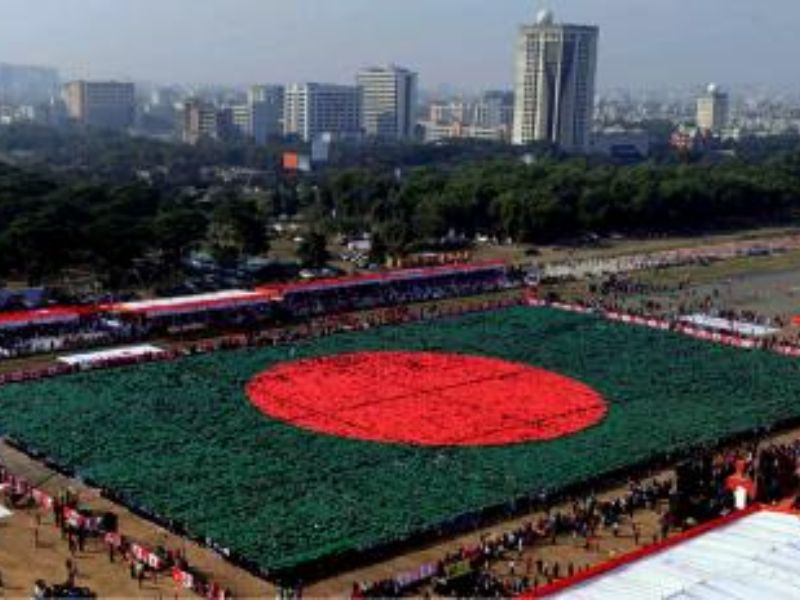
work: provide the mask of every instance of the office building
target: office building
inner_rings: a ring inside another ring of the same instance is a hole
[[[599,30],[598,27],[555,23],[551,11],[541,11],[534,25],[520,26],[515,53],[515,99],[513,143],[521,145],[537,142],[549,142],[569,151],[586,151],[590,144],[593,111]]]
[[[225,107],[230,113],[231,121],[234,131],[239,138],[252,138],[252,109],[250,104],[235,104]]]
[[[312,83],[291,84],[286,90],[284,105],[284,133],[288,136],[296,136],[307,142],[312,141],[319,136],[326,133],[337,139],[361,137],[360,91],[358,87],[332,84]]]
[[[248,104],[250,108],[250,125],[249,134],[257,144],[264,144],[271,138],[282,136],[283,132],[284,105],[285,99],[285,87],[277,85],[258,85],[251,87],[248,93]]]
[[[388,140],[405,140],[413,137],[415,128],[415,116],[417,101],[418,75],[408,70],[393,65],[384,67],[371,67],[358,72],[357,83],[361,91],[361,128],[367,136]]]
[[[135,91],[134,84],[109,81],[103,82],[91,81],[73,81],[64,86],[64,98],[69,118],[85,126],[112,129],[127,129],[133,124],[135,113]]]
[[[0,63],[0,103],[17,104],[35,104],[49,102],[53,97],[58,95],[60,84],[60,78],[58,70],[48,67],[19,65]]]
[[[470,113],[469,123],[474,126],[487,129],[505,129],[510,130],[513,123],[514,103],[514,96],[513,92],[505,91],[487,91],[470,108]]]
[[[710,84],[707,89],[706,94],[698,98],[697,103],[697,125],[700,130],[716,133],[722,132],[728,126],[729,110],[729,98],[727,94],[723,92],[714,84]]]
[[[195,145],[203,140],[210,140],[219,141],[229,139],[235,129],[234,122],[234,111],[229,108],[219,108],[212,104],[196,99],[190,99],[184,103],[181,113],[181,138],[184,143]]]

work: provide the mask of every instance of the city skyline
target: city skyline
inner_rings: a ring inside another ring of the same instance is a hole
[[[800,49],[789,25],[793,13],[800,19],[800,7],[788,0],[773,0],[770,12],[742,0],[708,0],[694,4],[684,0],[642,3],[637,0],[608,0],[601,5],[590,0],[506,0],[499,11],[496,3],[483,0],[410,0],[376,3],[369,0],[299,0],[289,3],[266,0],[236,0],[196,2],[177,0],[167,3],[144,0],[133,3],[103,0],[3,0],[6,17],[0,25],[0,62],[53,65],[62,70],[64,78],[114,78],[148,82],[243,85],[249,82],[325,81],[350,84],[357,70],[373,64],[398,63],[420,73],[421,84],[426,90],[445,85],[472,91],[485,88],[511,88],[513,76],[513,39],[518,24],[532,22],[539,7],[553,8],[558,21],[597,25],[602,30],[597,87],[679,85],[716,81],[726,84],[790,85],[777,70],[762,68]],[[742,44],[742,40],[758,34],[759,44]]]

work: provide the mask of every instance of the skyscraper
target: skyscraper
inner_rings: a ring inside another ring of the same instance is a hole
[[[515,99],[513,143],[522,145],[538,141],[549,141],[566,150],[583,151],[589,147],[592,124],[599,31],[598,27],[555,23],[551,11],[540,11],[535,24],[520,26],[516,48],[515,75]]]
[[[284,106],[284,134],[299,136],[303,141],[310,142],[322,134],[329,133],[334,138],[350,138],[359,137],[361,133],[361,121],[360,112],[361,101],[359,89],[355,86],[315,83],[291,84],[286,90]]]
[[[135,113],[135,92],[133,83],[124,83],[109,81],[100,82],[94,81],[73,81],[64,86],[64,100],[66,104],[69,118],[88,126],[111,129],[126,129],[133,124]]]
[[[729,108],[729,99],[728,95],[720,90],[717,85],[712,83],[707,88],[707,93],[697,99],[697,125],[699,129],[719,133],[728,126]]]
[[[396,66],[387,66],[383,67],[371,67],[358,72],[357,83],[361,91],[361,123],[363,131],[368,136],[384,139],[400,140],[413,138],[416,120],[415,115],[417,103],[417,74]]]

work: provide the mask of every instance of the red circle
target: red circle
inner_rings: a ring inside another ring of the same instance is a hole
[[[430,446],[491,446],[557,438],[578,432],[600,421],[607,413],[607,404],[597,392],[577,381],[542,369],[493,358],[424,352],[362,352],[321,357],[280,364],[256,376],[247,386],[247,393],[253,404],[270,417],[321,433],[364,440]]]

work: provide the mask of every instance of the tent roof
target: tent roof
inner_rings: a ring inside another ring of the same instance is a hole
[[[790,513],[762,510],[756,507],[700,527],[662,545],[639,551],[575,577],[539,590],[538,596],[582,600],[662,599],[713,600],[720,598],[800,598],[800,517]]]
[[[718,331],[737,334],[754,337],[763,337],[777,334],[780,330],[776,328],[743,321],[732,320],[714,317],[702,314],[694,314],[680,318],[682,322],[696,325]]]
[[[162,349],[151,344],[140,344],[142,345],[129,346],[62,356],[58,356],[58,361],[70,365],[90,365],[106,361],[118,359],[133,359],[133,358],[150,356],[163,353]]]

